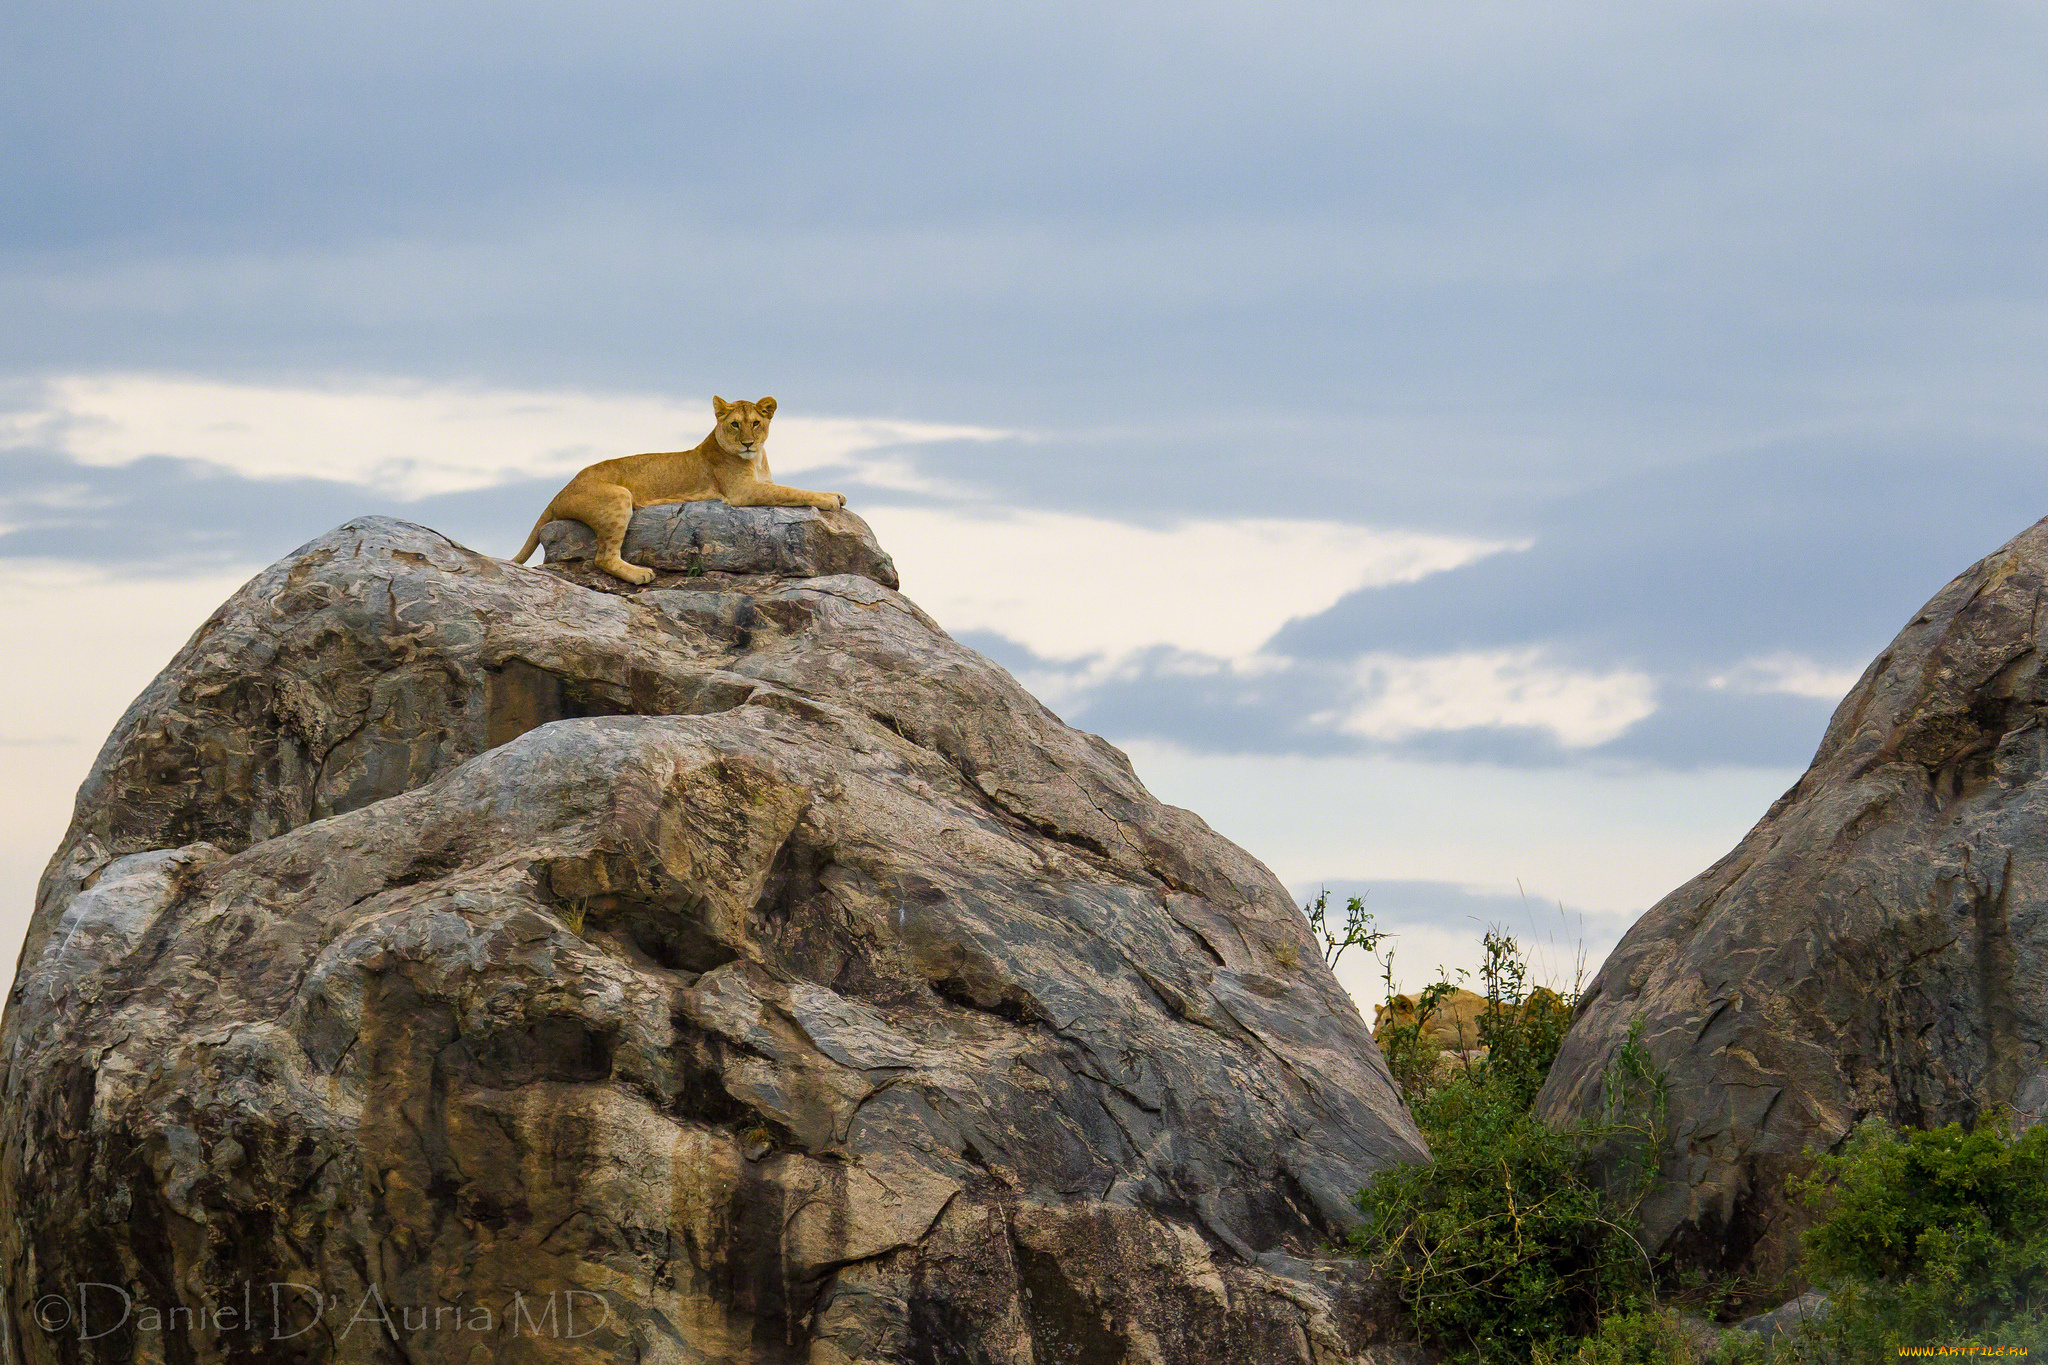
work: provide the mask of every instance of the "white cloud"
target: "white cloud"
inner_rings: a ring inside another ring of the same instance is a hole
[[[1321,612],[1358,588],[1410,581],[1521,545],[1509,542],[1363,527],[1321,520],[1186,520],[1157,528],[1044,510],[878,507],[863,511],[897,561],[906,593],[949,629],[994,631],[1050,659],[1079,660],[1096,655],[1095,671],[1102,674],[1140,650],[1164,645],[1250,668],[1260,646],[1291,618]]]
[[[1540,648],[1466,652],[1418,659],[1370,653],[1353,665],[1359,697],[1346,709],[1324,717],[1345,732],[1378,741],[1398,741],[1426,732],[1485,727],[1528,727],[1547,730],[1566,748],[1586,748],[1610,741],[1656,710],[1655,682],[1649,675],[1629,668],[1595,672],[1548,663]]]
[[[1831,702],[1839,701],[1861,676],[1860,670],[1828,667],[1802,655],[1782,653],[1745,659],[1734,668],[1708,679],[1708,687],[1745,693],[1777,693]]]
[[[202,459],[254,478],[316,477],[353,482],[411,497],[476,489],[526,477],[565,476],[590,462],[648,450],[688,448],[711,428],[709,395],[687,402],[646,394],[474,387],[393,379],[359,379],[324,387],[241,384],[154,374],[115,373],[62,376],[46,381],[28,407],[0,416],[0,446],[38,443],[92,465],[121,465],[151,454]],[[945,491],[892,448],[952,439],[990,439],[1010,434],[987,428],[881,419],[813,416],[785,411],[774,422],[769,457],[778,476],[826,466],[848,466],[870,485],[922,492]]]

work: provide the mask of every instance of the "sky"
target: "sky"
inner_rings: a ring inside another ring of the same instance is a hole
[[[263,566],[353,515],[388,512],[506,555],[563,477],[596,458],[692,443],[710,427],[709,396],[779,398],[770,451],[779,478],[845,492],[897,560],[907,593],[1065,716],[1125,748],[1156,795],[1195,810],[1268,863],[1298,895],[1362,896],[1394,946],[1398,985],[1472,966],[1483,927],[1516,932],[1550,980],[1593,968],[1637,914],[1726,851],[1805,767],[1837,700],[1939,586],[2047,511],[2048,9],[2003,3],[1111,4],[356,4],[15,4],[0,33],[0,626],[16,644],[0,667],[0,940],[15,943],[78,783],[120,711],[221,598]],[[1354,953],[1339,975],[1363,997],[1382,972]]]

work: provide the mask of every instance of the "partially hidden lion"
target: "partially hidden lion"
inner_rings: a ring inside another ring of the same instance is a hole
[[[549,503],[513,562],[524,563],[538,546],[541,528],[552,519],[580,520],[597,536],[599,550],[591,562],[606,572],[636,586],[652,580],[653,570],[625,561],[620,554],[633,512],[638,507],[718,498],[734,506],[807,506],[829,509],[846,505],[842,494],[811,491],[773,483],[764,449],[770,421],[777,407],[774,397],[732,404],[715,395],[712,400],[717,425],[697,447],[684,451],[644,453],[603,461],[582,469]]]
[[[1376,1007],[1372,1033],[1378,1042],[1388,1027],[1414,1026],[1440,1049],[1463,1052],[1480,1048],[1478,1022],[1490,1008],[1498,1008],[1524,1022],[1546,1015],[1561,1030],[1570,1013],[1562,997],[1548,987],[1536,987],[1519,1006],[1506,1005],[1491,1007],[1486,997],[1460,987],[1439,999],[1427,1014],[1418,1017],[1419,1000],[1403,993]]]
[[[1385,1029],[1391,1026],[1418,1026],[1422,1034],[1441,1049],[1467,1050],[1479,1047],[1477,1021],[1488,1005],[1485,997],[1464,989],[1457,989],[1438,1001],[1428,1014],[1418,1018],[1418,1000],[1403,993],[1376,1007],[1373,1034],[1377,1042]]]

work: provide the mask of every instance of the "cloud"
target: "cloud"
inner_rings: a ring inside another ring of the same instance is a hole
[[[1379,657],[1432,661],[1412,684],[1398,670],[1387,684],[1390,696],[1427,695],[1430,676],[1457,676],[1451,660],[1540,659],[1527,700],[1550,698],[1551,730],[1566,749],[1658,762],[1751,761],[1772,748],[1785,760],[1810,755],[1830,711],[1866,665],[1944,582],[2015,534],[2048,502],[2038,447],[2024,439],[1957,432],[1908,440],[1839,432],[1794,434],[1762,448],[1716,453],[1530,503],[1520,522],[1532,548],[1472,562],[1420,580],[1356,591],[1326,611],[1284,625],[1264,651],[1330,677]],[[1605,696],[1608,709],[1571,720],[1565,697]],[[1503,731],[1493,757],[1532,753],[1525,740]],[[1546,692],[1534,678],[1577,676],[1577,687]],[[1603,736],[1595,714],[1633,723]],[[1377,726],[1382,738],[1399,732],[1397,708]]]
[[[615,388],[750,372],[841,413],[912,409],[988,426],[1080,425],[1079,408],[1119,403],[1133,426],[1233,416],[1282,400],[1300,443],[1327,449],[1307,487],[1343,496],[1360,454],[1328,439],[1349,422],[1415,419],[1438,448],[1460,427],[1488,454],[1526,435],[1512,474],[1461,450],[1468,486],[1528,485],[1874,408],[2041,416],[2042,219],[2028,209],[2044,158],[2039,14],[2005,4],[1962,26],[1924,12],[1865,23],[1853,7],[1556,5],[1531,18],[1504,7],[1327,6],[1090,9],[1059,3],[990,16],[918,7],[825,13],[814,6],[613,6],[572,20],[547,5],[354,8],[347,17],[199,1],[177,11],[143,8],[115,33],[86,10],[39,11],[0,61],[0,175],[14,189],[0,209],[0,363],[20,369],[139,367],[268,374],[370,369]],[[676,79],[722,49],[775,54],[735,76]]]
[[[641,451],[693,447],[711,427],[709,395],[688,405],[659,395],[450,385],[390,378],[358,378],[317,387],[253,384],[151,374],[68,374],[45,380],[34,397],[0,418],[0,445],[54,450],[90,467],[123,466],[150,455],[198,461],[253,479],[308,478],[363,485],[408,500],[528,479],[563,478],[591,462]],[[1012,433],[975,427],[873,418],[840,418],[783,412],[773,423],[773,460],[779,474],[833,468],[871,486],[925,494],[948,486],[918,474],[903,450],[925,442],[999,439]]]
[[[1413,658],[1367,654],[1352,666],[1358,694],[1346,709],[1328,714],[1340,731],[1370,740],[1394,743],[1426,732],[1526,728],[1546,731],[1565,749],[1585,749],[1611,741],[1656,710],[1654,679],[1639,670],[1592,671],[1560,667],[1546,659],[1540,649],[1528,648]]]
[[[16,457],[0,480],[0,553],[199,563],[244,557],[291,526],[304,538],[370,506],[474,529],[486,505],[506,522],[484,533],[482,544],[513,537],[556,482],[583,465],[703,425],[682,406],[659,396],[438,385],[390,378],[294,387],[119,373],[45,380],[0,421],[0,440]],[[1246,668],[1259,646],[1292,617],[1323,611],[1359,587],[1408,582],[1521,544],[1304,518],[1174,518],[1151,524],[999,503],[971,485],[925,472],[924,449],[1020,439],[1015,432],[898,419],[777,415],[770,452],[779,476],[822,475],[866,490],[861,505],[901,564],[910,591],[945,624],[962,631],[996,631],[1035,654],[1108,677],[1156,645]]]
[[[2030,448],[2011,439],[1950,440],[1940,456],[1847,434],[1798,434],[1771,448],[1707,456],[1527,502],[1514,529],[1475,533],[1270,514],[1257,502],[1230,516],[1156,512],[1143,518],[1041,506],[1003,495],[996,454],[1114,447],[1115,432],[1016,432],[900,418],[778,418],[775,457],[783,477],[849,490],[898,559],[908,590],[944,624],[1002,661],[1073,721],[1096,728],[1241,753],[1378,751],[1444,760],[1543,765],[1605,760],[1676,766],[1791,762],[1812,752],[1831,708],[1865,662],[1944,578],[2013,530],[2005,504],[1974,495],[1985,483],[2019,489],[2040,477]],[[350,516],[373,510],[424,521],[486,551],[507,551],[569,468],[654,426],[687,420],[686,411],[658,396],[379,380],[292,386],[121,374],[67,376],[24,387],[3,422],[13,453],[0,474],[0,556],[70,557],[183,571],[270,559]]]
[[[1840,700],[1859,678],[1860,671],[1844,668],[1830,668],[1807,656],[1789,652],[1742,659],[1726,672],[1714,675],[1707,680],[1707,687],[1750,693],[1772,693],[1833,703]]]
[[[1727,852],[1799,774],[1791,765],[1660,770],[1617,764],[1532,768],[1376,754],[1277,754],[1206,752],[1171,742],[1123,739],[1138,775],[1160,799],[1198,811],[1211,826],[1267,863],[1302,901],[1325,885],[1336,900],[1371,889],[1367,907],[1402,938],[1395,944],[1404,982],[1415,986],[1434,978],[1436,965],[1476,967],[1479,929],[1498,923],[1541,952],[1546,975],[1567,980],[1581,931],[1594,965],[1642,911]],[[1369,964],[1352,962],[1340,976],[1361,1000],[1377,989]]]
[[[1728,851],[1799,774],[1794,764],[1659,771],[1619,764],[1534,768],[1378,754],[1231,754],[1143,738],[1122,742],[1147,786],[1160,798],[1199,811],[1213,827],[1254,852],[1290,886],[1349,880],[1455,880],[1507,894],[1519,883],[1541,903],[1561,899],[1586,912],[1634,915]]]
[[[356,485],[316,478],[250,479],[199,461],[149,456],[124,466],[92,467],[53,452],[14,448],[0,460],[0,565],[23,561],[63,562],[81,571],[121,570],[144,580],[167,574],[210,574],[221,565],[262,563],[275,559],[327,529],[365,511],[384,510],[383,499]]]
[[[866,514],[899,563],[907,592],[952,631],[997,633],[1039,659],[1067,664],[1063,672],[1106,678],[1134,665],[1134,657],[1158,646],[1247,669],[1261,645],[1290,618],[1319,612],[1359,588],[1410,581],[1516,547],[1504,542],[1305,519],[1180,519],[1149,525],[1028,508],[999,510],[972,504],[952,507],[873,506]]]

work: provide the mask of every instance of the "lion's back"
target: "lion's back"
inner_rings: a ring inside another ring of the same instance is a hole
[[[635,506],[722,496],[721,491],[711,471],[708,459],[701,451],[694,450],[644,453],[602,462],[585,471],[626,488],[633,496]]]

